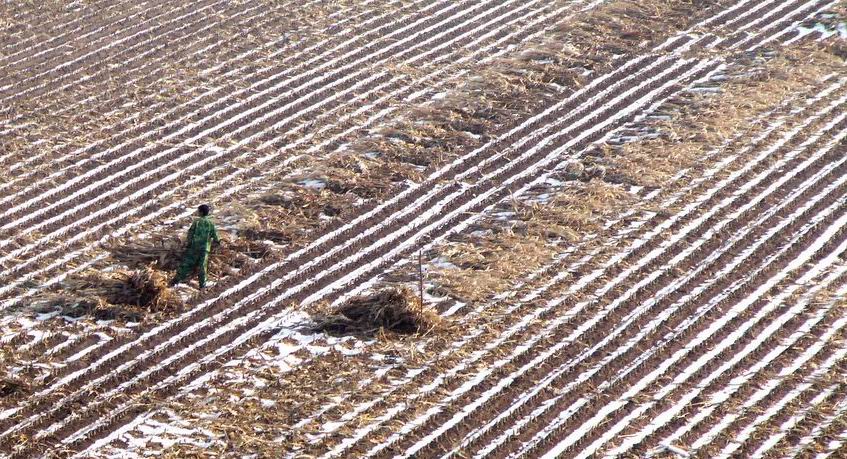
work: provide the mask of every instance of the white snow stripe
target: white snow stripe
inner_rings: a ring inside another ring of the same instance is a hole
[[[265,329],[282,320],[291,312],[289,311],[282,312],[267,319],[247,333],[242,334],[236,341],[227,346],[220,349],[220,352],[225,352],[260,333]],[[317,279],[313,279],[308,282],[293,289],[288,290],[264,306],[263,309],[268,309],[283,302],[290,296],[296,293],[315,281]],[[534,166],[509,180],[510,181],[518,180],[521,176],[530,174],[551,162],[559,159],[560,151],[556,151],[547,156],[543,162]],[[447,219],[451,215],[456,215],[464,213],[465,209],[473,206],[478,202],[484,200],[492,191],[484,194],[480,195],[470,202],[448,215],[442,215],[442,219]],[[387,256],[391,256],[395,253],[401,251],[406,247],[414,243],[414,238],[394,247]],[[236,326],[238,323],[246,321],[250,317],[258,315],[262,310],[259,310],[237,319],[226,327]],[[662,86],[647,94],[640,99],[638,103],[652,98],[663,90],[665,86]],[[439,226],[440,221],[435,221],[417,234],[424,234]],[[193,367],[202,363],[203,361],[190,365],[182,370],[179,374],[186,374],[191,371]],[[344,278],[329,287],[324,291],[331,291],[344,282]],[[604,125],[613,121],[609,120],[604,123],[595,126],[592,130],[597,130],[602,129]],[[428,212],[438,214],[438,206]],[[698,71],[698,66],[696,66],[688,72],[692,73]],[[574,143],[579,142],[582,136],[571,141]],[[624,111],[618,116],[626,116],[628,112]],[[584,136],[592,135],[590,131],[583,133]],[[570,148],[569,144],[562,148]],[[670,82],[665,85],[672,85],[674,83]],[[201,344],[196,343],[192,347]],[[221,334],[216,331],[215,335]],[[344,266],[339,265],[339,269]],[[168,360],[176,357],[172,356]],[[447,202],[451,201],[448,197]],[[210,337],[204,340],[212,339]],[[629,111],[635,110],[630,108]],[[217,331],[225,330],[224,328]],[[161,384],[166,384],[166,381]],[[703,66],[706,64],[699,64]]]
[[[333,41],[334,37],[325,39],[320,42],[283,59],[279,64],[281,68],[278,74],[266,69],[264,77],[232,94],[224,94],[222,98],[215,101],[210,105],[218,104],[222,100],[232,100],[240,102],[213,113],[216,117],[231,112],[252,101],[261,99],[264,93],[286,86],[295,80],[315,70],[308,67],[345,49],[357,49],[352,47],[356,42],[357,37],[351,37],[332,48],[319,53],[311,52]],[[151,138],[159,134],[157,129],[155,132],[146,132],[140,138],[132,139],[93,155],[74,162],[45,178],[11,195],[0,198],[0,203],[5,203],[44,183],[52,183],[60,174],[105,157],[121,148],[141,140]],[[240,75],[238,67],[227,71],[212,82],[212,88],[197,96],[189,93],[195,88],[188,88],[183,95],[190,95],[192,100],[165,113],[159,113],[148,123],[154,123],[158,120],[166,120],[168,116],[209,96],[223,92],[223,85],[217,83],[235,75],[245,78],[250,75]],[[197,108],[186,115],[165,124],[164,129],[184,125],[186,121],[201,113],[201,109]],[[386,24],[362,34],[366,37],[384,30],[388,30],[402,22],[405,17],[401,16]],[[108,145],[102,140],[90,145],[79,148],[68,154],[71,159],[100,145]],[[276,85],[259,93],[254,89],[269,82],[293,74],[280,85]],[[259,53],[263,49],[254,49],[235,57],[234,61],[246,59]],[[384,12],[380,15],[365,21],[362,26],[377,22],[395,13]],[[212,73],[224,68],[232,62],[227,60],[205,70],[206,73]],[[129,62],[137,60],[160,49],[166,45],[161,45],[131,58]],[[269,55],[270,59],[283,54],[288,48],[283,46]],[[270,48],[286,44],[287,40],[284,36],[276,42],[268,44]],[[215,24],[209,24],[196,33],[212,28]],[[432,0],[416,0],[413,5]],[[436,1],[430,8],[445,3]],[[324,65],[332,64],[336,60],[330,59]],[[349,31],[345,30],[337,35],[347,35]],[[66,88],[77,83],[69,83],[62,88]],[[62,190],[69,185],[62,183]],[[359,14],[364,15],[373,10]],[[424,12],[429,8],[421,8]],[[421,12],[416,10],[413,15]],[[305,69],[306,73],[298,72]],[[142,69],[150,65],[146,64]]]

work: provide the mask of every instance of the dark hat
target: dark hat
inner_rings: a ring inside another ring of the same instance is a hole
[[[210,214],[211,210],[210,206],[206,204],[203,204],[198,207],[198,211],[202,216],[206,216]]]

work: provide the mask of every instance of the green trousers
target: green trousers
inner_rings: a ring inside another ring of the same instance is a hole
[[[177,271],[174,281],[175,283],[182,282],[189,277],[196,268],[198,272],[199,284],[200,288],[205,288],[207,277],[207,265],[209,252],[203,248],[197,249],[189,248],[185,253]]]

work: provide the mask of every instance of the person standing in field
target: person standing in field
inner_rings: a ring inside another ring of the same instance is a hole
[[[212,243],[220,244],[220,240],[217,234],[216,229],[209,216],[211,210],[209,205],[203,204],[198,207],[199,217],[195,219],[189,229],[185,252],[177,272],[170,285],[173,286],[184,281],[195,269],[198,271],[199,285],[201,289],[205,288],[207,279],[207,263]]]

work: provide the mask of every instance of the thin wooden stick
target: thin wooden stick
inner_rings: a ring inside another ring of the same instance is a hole
[[[423,311],[424,307],[424,300],[423,291],[424,283],[423,279],[422,260],[422,250],[419,250],[418,264],[419,272],[419,284],[420,306],[420,310]]]

